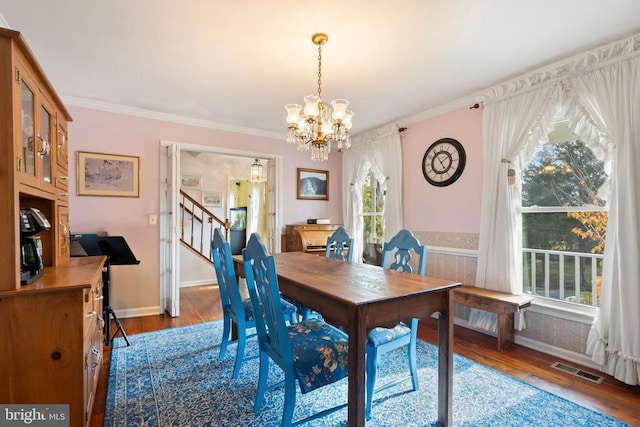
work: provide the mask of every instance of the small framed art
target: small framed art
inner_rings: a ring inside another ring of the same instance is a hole
[[[105,196],[128,197],[139,197],[139,157],[133,156],[77,151],[77,196]]]
[[[194,173],[181,173],[181,189],[194,189],[199,190],[201,187],[201,175]]]
[[[222,192],[202,191],[202,205],[206,207],[222,207]]]
[[[320,200],[329,200],[329,171],[323,170],[297,168],[297,199]]]

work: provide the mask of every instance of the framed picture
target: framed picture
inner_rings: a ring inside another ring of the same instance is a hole
[[[77,195],[84,196],[105,196],[128,197],[139,197],[139,158],[140,157],[77,151]]]
[[[298,168],[297,171],[297,199],[322,200],[329,200],[329,171]]]
[[[194,189],[199,190],[201,187],[201,175],[193,173],[181,173],[181,188],[186,189]]]
[[[202,205],[212,207],[222,207],[222,192],[216,192],[202,191]]]

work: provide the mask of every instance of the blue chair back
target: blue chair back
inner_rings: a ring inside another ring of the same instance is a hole
[[[224,237],[220,228],[215,228],[213,239],[211,245],[213,261],[216,273],[223,311],[227,310],[238,318],[245,319],[244,308],[241,295],[239,291],[238,283],[232,258],[232,251],[229,244]]]
[[[424,275],[426,271],[426,263],[427,247],[421,244],[411,231],[406,229],[402,229],[393,237],[383,245],[381,267],[410,273],[414,272],[410,262],[412,258],[412,252],[418,255],[418,268],[415,274]],[[390,259],[393,254],[393,260]]]
[[[282,307],[274,259],[268,252],[257,233],[253,233],[243,251],[244,269],[254,314],[259,344],[279,366],[293,365],[293,350],[288,334]]]
[[[407,346],[407,351],[410,376],[414,391],[419,388],[417,372],[416,349],[418,318],[412,318],[408,326],[402,322],[392,329],[376,328],[370,332],[367,345],[366,388],[365,414],[367,419],[371,418],[372,404],[372,397],[374,393],[379,357],[383,354],[400,347]],[[381,267],[408,273],[414,272],[411,263],[413,253],[418,255],[418,267],[416,273],[423,276],[426,271],[426,259],[427,249],[425,245],[421,245],[411,231],[403,229],[383,245]],[[404,380],[400,379],[380,388],[385,389]]]
[[[353,250],[354,240],[342,226],[339,226],[327,239],[325,255],[328,258],[332,258],[344,261],[352,262],[353,258]]]

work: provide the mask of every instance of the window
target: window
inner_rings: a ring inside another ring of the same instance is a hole
[[[605,170],[604,154],[599,156],[583,142],[577,139],[565,139],[558,142],[546,143],[535,153],[534,157],[524,170],[522,176],[523,276],[523,287],[525,292],[540,296],[582,304],[598,306],[607,218],[606,205],[606,191],[609,178]]]
[[[363,262],[375,265],[380,265],[381,259],[381,249],[384,227],[384,206],[385,192],[383,188],[383,183],[376,179],[372,170],[370,170],[365,179],[363,186],[363,242]]]

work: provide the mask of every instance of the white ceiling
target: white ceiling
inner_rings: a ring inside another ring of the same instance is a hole
[[[360,0],[340,1],[262,0],[0,0],[0,24],[21,32],[64,101],[70,105],[88,106],[141,114],[163,113],[166,117],[224,129],[283,138],[286,126],[284,104],[302,102],[302,96],[317,92],[317,47],[310,42],[313,32],[327,32],[330,41],[323,47],[323,96],[326,101],[336,98],[348,98],[355,113],[353,134],[394,122],[408,122],[442,105],[466,101],[478,91],[567,57],[640,32],[640,0]]]

